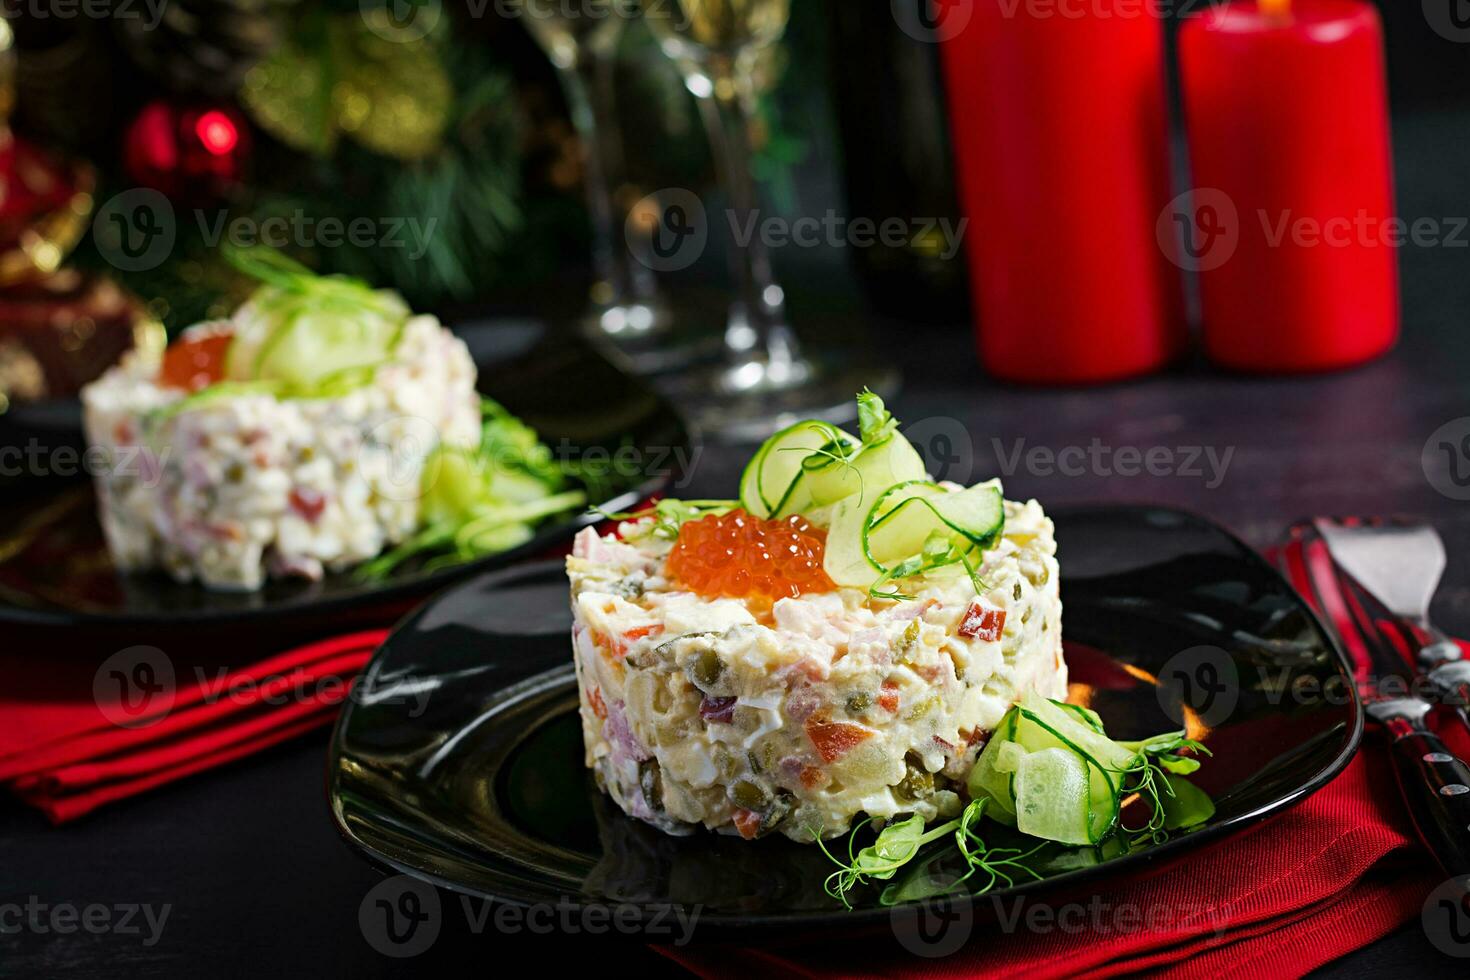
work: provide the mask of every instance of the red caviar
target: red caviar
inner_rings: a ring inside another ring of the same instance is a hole
[[[709,516],[684,524],[667,564],[668,576],[697,594],[771,600],[829,591],[836,588],[823,569],[826,532],[813,527],[801,516],[769,520],[761,520],[738,508],[722,516]]]
[[[179,340],[168,347],[164,354],[159,377],[159,384],[164,387],[196,392],[220,380],[223,376],[225,358],[233,336],[227,331],[219,331]]]

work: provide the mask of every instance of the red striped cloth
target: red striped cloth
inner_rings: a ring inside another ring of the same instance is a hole
[[[239,668],[179,664],[160,651],[141,649],[132,659],[116,664],[124,683],[140,662],[147,669],[152,691],[132,689],[129,704],[119,704],[108,664],[79,658],[37,658],[31,650],[13,650],[0,655],[0,675],[9,679],[0,691],[0,782],[58,823],[81,817],[99,806],[134,795],[257,752],[332,722],[355,677],[388,632],[371,630],[301,646]]]
[[[255,642],[249,637],[220,637],[215,647],[188,661],[145,647],[131,661],[117,664],[72,653],[64,657],[38,657],[35,650],[64,640],[55,632],[40,631],[11,641],[0,656],[0,783],[58,823],[79,818],[102,806],[239,759],[332,723],[355,678],[389,631],[375,628],[304,645],[242,666],[239,647]],[[400,602],[369,609],[372,623],[393,621],[410,608]],[[164,689],[149,696],[140,682],[127,691],[129,676],[140,664],[148,671],[135,679]],[[113,703],[112,688],[120,682],[135,703]],[[548,559],[569,553],[570,543],[547,552]],[[612,532],[617,522],[603,522],[598,530]],[[649,497],[634,509],[650,506],[658,497]]]
[[[1028,928],[1015,912],[1050,901],[1044,895],[1022,906],[1001,902],[993,922],[976,921],[967,943],[946,958],[924,958],[888,936],[838,943],[825,941],[738,948],[691,947],[660,950],[698,975],[713,978],[789,975],[823,978],[923,978],[929,980],[993,977],[1107,977],[1131,972],[1187,980],[1200,977],[1293,978],[1385,936],[1420,915],[1427,895],[1445,877],[1418,844],[1379,736],[1370,730],[1358,756],[1336,780],[1298,806],[1266,824],[1144,878],[1112,883],[1097,895],[1097,915],[1087,912],[1081,928],[1064,928],[1060,917],[1050,927]],[[1330,562],[1318,541],[1312,545],[1291,544],[1276,559],[1302,594],[1324,596],[1322,613],[1345,637],[1350,655],[1364,654],[1349,606],[1332,579]],[[1462,756],[1470,757],[1470,739],[1456,726],[1445,725],[1445,737]],[[1090,909],[1091,897],[1069,895],[1051,900],[1054,914],[1077,902]]]

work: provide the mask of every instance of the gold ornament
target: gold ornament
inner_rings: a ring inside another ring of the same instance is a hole
[[[420,159],[440,148],[455,94],[432,39],[390,40],[385,29],[375,30],[369,20],[386,12],[376,12],[326,17],[318,31],[301,31],[246,74],[240,100],[262,128],[294,148],[320,156],[330,155],[343,134],[374,152],[406,160]]]

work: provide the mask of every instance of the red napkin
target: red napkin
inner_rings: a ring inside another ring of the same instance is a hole
[[[389,631],[374,629],[307,644],[255,663],[237,666],[254,637],[210,637],[197,659],[182,663],[153,648],[141,648],[130,660],[123,651],[106,660],[79,656],[45,657],[36,652],[61,641],[55,631],[10,637],[0,660],[0,783],[59,823],[76,819],[107,803],[128,797],[260,751],[332,722],[353,681]],[[393,621],[410,608],[399,603],[368,610],[369,623]],[[119,672],[137,711],[110,694],[119,682]],[[570,553],[569,544],[547,552],[548,559]],[[614,530],[617,522],[599,524],[600,533]],[[634,509],[651,505],[658,497],[649,497]],[[123,634],[113,630],[106,637],[111,643]],[[163,689],[145,698],[144,687]]]
[[[388,632],[372,630],[302,646],[241,668],[177,663],[159,651],[142,648],[134,657],[102,663],[81,658],[39,659],[33,650],[17,650],[0,655],[0,670],[9,680],[0,693],[0,781],[57,823],[75,819],[108,802],[127,797],[264,749],[331,722],[356,676]],[[153,693],[146,696],[135,683],[129,710],[119,707],[108,672],[115,667],[126,678],[144,679]],[[139,664],[150,673],[135,674]]]
[[[1094,898],[1086,894],[1042,896],[1027,904],[979,902],[1001,914],[975,923],[968,942],[946,958],[925,958],[886,936],[866,941],[803,943],[757,947],[660,948],[662,952],[703,977],[744,979],[754,976],[962,978],[1019,975],[1029,978],[1113,975],[1140,972],[1166,977],[1296,977],[1388,934],[1420,915],[1427,894],[1446,878],[1417,841],[1378,732],[1368,731],[1360,754],[1336,780],[1281,817],[1150,876],[1108,885]],[[1349,606],[1338,590],[1320,541],[1306,549],[1293,542],[1276,559],[1302,594],[1323,596],[1323,615],[1341,632],[1350,655],[1362,652]],[[1059,916],[1050,927],[1031,929],[1015,911],[1042,905]],[[1461,756],[1470,756],[1470,736],[1447,724],[1443,735]]]

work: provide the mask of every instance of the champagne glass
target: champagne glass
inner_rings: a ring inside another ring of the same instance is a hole
[[[702,429],[731,438],[758,438],[791,421],[814,416],[844,422],[855,416],[854,394],[866,384],[878,390],[892,385],[896,377],[891,370],[861,370],[806,355],[787,319],[785,292],[774,276],[768,248],[759,235],[733,235],[730,249],[735,295],[729,309],[724,336],[724,363],[710,373],[690,378],[682,395],[683,405]],[[790,17],[790,0],[643,0],[645,19],[663,50],[677,65],[691,94],[696,98],[711,141],[717,173],[731,207],[731,226],[745,228],[760,206],[752,168],[752,126],[762,86],[769,83],[772,48],[780,42]]]
[[[515,0],[530,33],[557,70],[574,124],[585,149],[586,192],[593,233],[592,256],[593,283],[584,327],[596,338],[610,341],[632,359],[635,366],[656,370],[666,358],[657,349],[657,342],[669,329],[671,318],[652,269],[634,261],[623,246],[624,217],[618,208],[616,190],[624,183],[624,155],[614,103],[615,54],[628,19],[627,4],[618,0]]]

